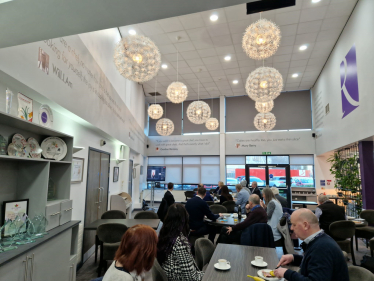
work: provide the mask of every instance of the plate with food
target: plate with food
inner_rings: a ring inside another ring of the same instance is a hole
[[[266,280],[273,281],[282,281],[285,279],[283,278],[279,278],[274,276],[273,277],[274,273],[272,269],[262,269],[257,272],[258,276]]]

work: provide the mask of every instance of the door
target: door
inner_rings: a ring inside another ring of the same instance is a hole
[[[84,225],[89,224],[101,218],[101,215],[107,210],[108,194],[109,183],[110,155],[111,154],[91,148],[90,147],[89,152],[87,174],[86,203]],[[88,252],[95,243],[95,231],[86,231],[85,229],[83,240],[83,255]]]
[[[128,192],[132,199],[132,189],[133,173],[133,160],[130,160],[129,163],[129,173],[128,180],[129,178],[128,183]]]

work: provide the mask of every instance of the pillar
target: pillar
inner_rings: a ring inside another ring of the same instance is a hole
[[[374,209],[374,174],[373,141],[360,141],[359,144],[359,158],[360,162],[361,182],[362,187],[363,209]]]

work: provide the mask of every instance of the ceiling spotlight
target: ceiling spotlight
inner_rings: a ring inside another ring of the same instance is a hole
[[[164,69],[167,69],[168,68],[167,64],[162,64],[162,66],[160,66]]]
[[[321,1],[322,0],[312,0],[312,3],[317,3]]]
[[[238,84],[238,80],[233,80],[233,84]]]
[[[307,45],[303,45],[299,47],[299,51],[300,49],[302,51],[307,49],[309,47]]]
[[[129,29],[129,34],[132,35],[136,35],[136,31],[132,29],[130,31]]]
[[[215,15],[211,15],[210,18],[211,21],[217,21],[218,20],[218,16],[214,14]]]
[[[226,60],[224,61],[230,61],[231,60],[231,56],[227,55],[227,57],[226,55],[224,59]]]
[[[296,73],[292,75],[293,78],[297,78],[299,75]]]

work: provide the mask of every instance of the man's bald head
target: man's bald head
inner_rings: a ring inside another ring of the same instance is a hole
[[[260,204],[260,199],[258,195],[256,194],[252,194],[251,196],[250,194],[249,201],[253,203],[255,204],[253,205],[257,205]]]
[[[311,210],[304,208],[300,208],[302,209],[299,209],[294,212],[293,211],[292,217],[295,213],[296,217],[296,220],[300,220],[303,222],[307,222],[312,225],[317,224],[319,224],[318,218],[315,215]]]
[[[303,240],[320,230],[318,220],[311,210],[303,208],[297,210],[292,213],[291,218],[291,222],[292,224],[291,229],[296,233],[297,237]]]

